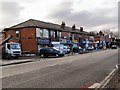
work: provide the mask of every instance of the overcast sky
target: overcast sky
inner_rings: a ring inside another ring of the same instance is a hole
[[[66,25],[71,27],[74,23],[78,28],[81,26],[83,26],[85,31],[92,31],[97,30],[95,31],[104,30],[109,30],[109,29],[113,30],[117,30],[118,16],[118,1],[120,0],[1,0],[0,2],[1,6],[0,15],[0,28],[4,28],[12,26],[29,19],[35,19],[43,21],[48,22],[54,23],[61,24],[62,21],[65,21]]]

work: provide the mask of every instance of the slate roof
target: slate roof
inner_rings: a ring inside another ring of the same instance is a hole
[[[51,23],[47,22],[45,22],[33,19],[30,19],[26,21],[21,23],[8,28],[3,29],[6,30],[17,29],[27,27],[36,27],[49,29],[56,30],[69,32],[76,33],[82,33],[80,34],[84,33],[82,34],[87,34],[87,32],[83,31],[84,32],[80,32],[80,30],[78,29],[72,30],[72,28],[67,26],[66,25],[64,29],[61,28],[61,25]]]

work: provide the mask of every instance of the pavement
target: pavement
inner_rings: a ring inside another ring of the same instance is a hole
[[[7,60],[9,59],[4,60],[0,60],[0,66],[4,66],[16,64],[20,64],[25,63],[39,61],[37,60],[41,58],[38,56],[25,56],[23,57],[19,57],[19,59],[11,59]]]

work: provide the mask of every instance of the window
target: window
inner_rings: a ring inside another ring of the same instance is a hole
[[[10,44],[7,44],[7,48],[10,49]]]
[[[72,34],[72,37],[74,41],[74,34]]]
[[[2,38],[2,34],[0,34],[0,38]]]
[[[61,38],[61,32],[59,31],[57,31],[57,37]]]
[[[49,31],[47,29],[43,29],[43,37],[49,38]]]
[[[71,34],[72,33],[68,33],[68,37],[70,38]]]
[[[39,33],[41,34],[38,36],[43,37],[43,30],[41,28]]]
[[[50,31],[50,34],[52,38],[55,38],[55,32],[54,31]]]
[[[60,32],[60,39],[62,35],[62,32]]]
[[[16,38],[19,38],[19,31],[17,29],[16,34]]]
[[[49,49],[50,52],[53,52],[53,49]]]
[[[11,48],[14,49],[20,49],[20,48],[19,44],[11,44]]]
[[[43,37],[43,30],[39,28],[36,28],[36,37]]]

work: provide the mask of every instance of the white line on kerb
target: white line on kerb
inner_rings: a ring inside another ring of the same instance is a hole
[[[91,86],[87,88],[95,88],[99,86],[100,84],[101,83],[96,83]]]

